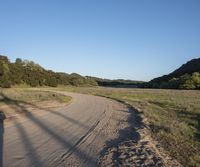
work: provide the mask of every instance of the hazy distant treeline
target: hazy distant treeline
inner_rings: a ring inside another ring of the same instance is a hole
[[[126,87],[135,88],[141,86],[139,85],[145,82],[139,81],[130,80],[118,79],[115,80],[105,79],[94,77],[90,77],[95,80],[99,86],[112,87]]]

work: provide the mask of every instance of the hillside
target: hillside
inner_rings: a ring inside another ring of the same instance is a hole
[[[112,87],[117,87],[121,88],[119,87],[124,88],[124,87],[127,88],[133,88],[138,87],[141,83],[145,83],[141,81],[128,80],[120,79],[111,80],[109,79],[104,79],[96,77],[87,77],[93,79],[97,82],[97,83],[99,86]]]
[[[38,64],[37,64],[32,61],[24,60],[19,59],[21,58],[17,58],[15,62],[10,62],[8,58],[8,57],[0,55],[0,87],[3,87],[8,88],[15,85],[19,85],[21,84],[30,86],[34,87],[39,86],[46,86],[55,87],[59,85],[63,85],[84,86],[96,86],[97,84],[95,80],[91,78],[84,77],[78,74],[73,73],[73,74],[62,73],[54,72],[50,70],[47,70]]]
[[[193,59],[185,64],[184,64],[179,68],[173,72],[167,75],[165,75],[161,77],[156,78],[152,80],[148,83],[148,86],[158,88],[163,88],[188,89],[199,89],[200,87],[200,58],[196,59]]]

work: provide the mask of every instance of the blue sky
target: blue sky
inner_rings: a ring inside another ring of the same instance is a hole
[[[88,75],[114,79],[119,78],[141,80],[149,80],[155,77],[168,73],[172,71],[190,59],[200,57],[200,0],[55,0],[0,0],[0,54],[6,55],[13,61],[18,57],[25,59],[32,60],[51,70],[60,71],[70,73],[75,72],[84,75]]]

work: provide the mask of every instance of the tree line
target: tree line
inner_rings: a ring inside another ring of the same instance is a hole
[[[113,80],[109,79],[104,79],[96,77],[90,77],[95,80],[99,86],[108,87],[128,88],[131,87],[129,88],[134,88],[138,87],[143,83],[145,82],[139,81],[130,80],[118,79]]]
[[[195,72],[191,74],[185,74],[179,77],[175,77],[167,81],[158,81],[160,82],[153,81],[146,83],[143,84],[142,87],[147,88],[152,88],[169,89],[196,89],[200,90],[200,74],[199,72]]]
[[[23,60],[19,58],[16,59],[14,63],[9,61],[8,57],[0,55],[0,87],[9,88],[15,85],[25,84],[31,86],[31,87],[44,86],[56,87],[59,85],[86,86],[97,86],[122,87],[129,87],[152,88],[177,89],[200,89],[200,59],[194,59],[185,64],[178,69],[171,73],[171,74],[156,78],[149,82],[134,81],[128,80],[111,80],[88,76],[84,77],[80,75],[75,73],[71,74],[56,72],[49,70],[44,69],[43,67],[38,64],[34,63],[33,61]]]
[[[0,87],[7,88],[9,88],[15,85],[25,84],[30,86],[33,87],[42,86],[46,86],[55,87],[59,85],[63,85],[84,86],[96,86],[97,82],[93,79],[88,77],[84,77],[78,74],[73,73],[73,74],[62,73],[54,72],[50,70],[47,70],[42,67],[38,64],[34,63],[33,61],[23,60],[19,58],[16,59],[15,62],[10,62],[8,58],[8,57],[0,55]]]

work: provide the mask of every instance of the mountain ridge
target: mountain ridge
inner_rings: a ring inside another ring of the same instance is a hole
[[[159,88],[166,88],[185,89],[199,89],[200,87],[200,58],[197,58],[193,59],[184,64],[177,69],[167,75],[164,75],[160,77],[152,79],[146,86],[146,87]]]
[[[184,64],[180,67],[172,72],[170,74],[161,76],[162,77],[155,78],[149,82],[154,82],[167,81],[173,78],[173,77],[177,78],[175,77],[179,77],[185,74],[191,74],[195,72],[200,72],[200,58],[197,58],[193,59]]]

